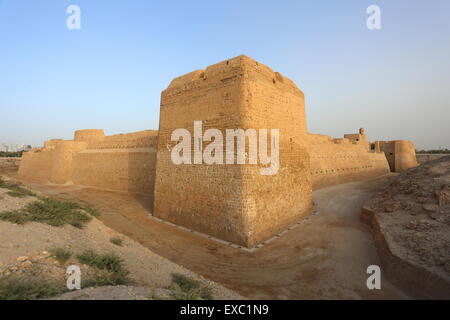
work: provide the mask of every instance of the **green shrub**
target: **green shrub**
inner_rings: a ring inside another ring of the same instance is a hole
[[[24,188],[18,184],[6,182],[1,179],[0,180],[0,188],[5,188],[10,190],[11,191],[7,192],[8,195],[13,197],[17,197],[21,198],[29,196],[35,196],[35,194],[29,190]]]
[[[9,158],[10,157],[18,158],[22,157],[24,151],[11,152],[5,151],[0,151],[0,157],[5,157]],[[29,146],[29,149],[31,149],[31,146]]]
[[[33,278],[15,275],[3,276],[5,277],[0,278],[0,300],[26,300],[43,299],[52,297],[60,294],[64,292],[63,288],[51,283],[44,280],[40,280]]]
[[[118,272],[123,270],[123,259],[113,253],[103,254],[103,255],[95,253],[93,250],[88,250],[77,256],[77,257],[80,262],[102,270],[105,270],[111,272]]]
[[[6,221],[12,223],[18,224],[20,225],[24,224],[28,221],[29,221],[28,213],[20,210],[15,210],[17,211],[8,211],[0,212],[0,220]]]
[[[52,257],[56,259],[60,264],[64,264],[71,258],[72,254],[71,250],[70,250],[66,248],[50,248],[49,251]]]
[[[118,237],[114,237],[110,239],[110,242],[118,246],[123,246],[123,239],[122,239]]]
[[[82,285],[85,287],[94,286],[117,285],[129,285],[134,283],[133,280],[128,277],[129,273],[124,267],[123,263],[123,259],[113,253],[102,254],[98,254],[91,250],[88,250],[77,256],[80,263],[86,264],[99,270],[96,276],[90,279],[85,280]]]
[[[169,289],[173,298],[179,300],[198,300],[202,299],[211,300],[213,297],[211,288],[205,287],[198,281],[188,277],[182,274],[176,273],[172,273],[172,281]]]
[[[60,226],[68,224],[81,229],[85,224],[91,220],[93,216],[98,215],[97,211],[91,207],[73,202],[56,200],[49,198],[39,198],[39,200],[32,202],[25,206],[25,208],[19,210],[0,213],[0,220],[6,221],[19,224],[23,224],[27,222],[39,222],[48,224],[52,226]]]
[[[113,273],[104,271],[102,272],[98,272],[97,275],[91,278],[84,280],[82,284],[83,287],[88,287],[109,286],[126,285],[130,285],[134,284],[134,281],[130,279],[127,275],[128,272],[117,272]]]
[[[167,300],[167,297],[163,297],[158,295],[157,292],[156,288],[153,286],[151,286],[148,293],[148,299],[155,300]]]
[[[416,154],[450,154],[450,149],[444,148],[446,149],[441,149],[423,150],[416,150]]]

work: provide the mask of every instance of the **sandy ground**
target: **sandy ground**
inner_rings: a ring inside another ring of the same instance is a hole
[[[166,288],[171,283],[171,273],[181,273],[193,278],[198,279],[213,289],[213,295],[215,299],[242,299],[241,296],[207,279],[203,278],[181,266],[169,261],[144,247],[137,242],[122,235],[106,226],[100,221],[95,218],[82,229],[78,229],[69,225],[61,227],[54,227],[40,223],[28,223],[21,225],[0,221],[0,274],[3,275],[30,270],[34,275],[38,268],[44,278],[45,273],[51,273],[64,282],[65,267],[59,267],[54,259],[49,259],[49,254],[45,251],[55,247],[62,247],[69,248],[76,255],[87,249],[92,249],[99,253],[107,253],[112,252],[124,259],[126,269],[130,271],[130,277],[140,285],[149,287],[160,288]],[[0,187],[0,211],[19,209],[22,205],[37,199],[30,197],[21,199],[8,196]],[[114,245],[109,241],[113,237],[121,237],[124,241],[122,247]],[[74,257],[65,265],[80,264]],[[122,297],[123,293],[119,289],[117,297]],[[135,289],[140,293],[143,289]]]
[[[7,194],[10,190],[2,188],[0,188],[0,212],[17,210],[21,208],[27,204],[35,199],[31,197],[21,198],[8,196]]]
[[[102,212],[100,219],[107,226],[135,240],[155,253],[171,261],[205,277],[221,284],[251,299],[407,299],[406,295],[383,278],[381,290],[368,290],[366,284],[367,276],[366,272],[368,265],[380,263],[376,252],[371,234],[368,228],[359,221],[362,204],[383,188],[392,175],[368,181],[363,181],[336,186],[314,192],[314,200],[320,212],[306,223],[253,252],[243,251],[147,218],[151,210],[150,200],[142,196],[70,186],[28,184],[32,189],[57,198],[81,201],[92,204]]]

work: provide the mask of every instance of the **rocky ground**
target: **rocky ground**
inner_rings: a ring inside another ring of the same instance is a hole
[[[158,296],[161,299],[171,299],[170,290],[162,288],[150,289],[148,287],[128,286],[105,286],[101,287],[92,287],[65,293],[54,300],[151,300]]]
[[[20,225],[0,220],[0,278],[13,275],[29,276],[38,279],[44,279],[64,287],[66,280],[66,267],[73,264],[80,266],[82,277],[88,278],[94,275],[95,271],[93,267],[80,263],[76,257],[87,249],[91,249],[99,253],[112,253],[123,259],[125,268],[129,271],[130,278],[135,282],[134,286],[118,286],[114,288],[90,288],[64,294],[61,299],[137,299],[170,298],[170,292],[168,288],[171,283],[171,277],[173,273],[182,274],[192,279],[200,281],[203,286],[211,288],[214,299],[242,299],[243,297],[224,287],[206,279],[154,253],[133,240],[105,226],[100,220],[94,218],[82,229],[67,225],[56,227],[41,223],[31,222]],[[8,195],[8,189],[0,188],[0,212],[20,209],[37,198],[29,196],[21,198]],[[53,257],[51,253],[52,248],[63,248],[70,251],[72,255],[68,260],[62,263]],[[122,242],[120,246],[112,243],[111,238],[119,238]]]
[[[414,270],[423,270],[430,277],[436,276],[440,280],[436,282],[448,281],[450,285],[450,155],[438,159],[426,162],[397,176],[387,188],[372,199],[365,206],[366,212],[374,212],[373,223],[377,226],[386,244],[393,255],[409,265]]]
[[[433,160],[438,159],[442,157],[448,156],[448,154],[417,154],[416,156],[417,162],[421,164],[422,163]]]
[[[21,208],[35,199],[34,197],[23,197],[25,198],[13,197],[9,196],[8,193],[10,190],[4,188],[0,188],[0,212],[7,211],[16,210]]]

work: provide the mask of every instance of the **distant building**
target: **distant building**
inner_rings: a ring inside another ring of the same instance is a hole
[[[0,146],[0,152],[16,152],[25,151],[31,149],[31,145],[26,145],[23,143],[1,143]]]

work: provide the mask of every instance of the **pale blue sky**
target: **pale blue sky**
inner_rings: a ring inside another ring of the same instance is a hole
[[[340,136],[364,126],[371,140],[407,139],[415,142],[417,148],[450,147],[450,0],[416,1],[375,1],[355,0],[283,1],[243,0],[213,1],[61,0],[0,0],[0,142],[20,142],[37,145],[50,138],[71,139],[74,129],[103,128],[107,134],[113,134],[158,128],[160,91],[175,77],[243,53],[294,80],[306,95],[308,126],[310,132]],[[366,7],[374,3],[381,7],[382,29],[377,32],[366,29]],[[67,30],[66,25],[66,9],[71,3],[81,7],[81,30]]]

